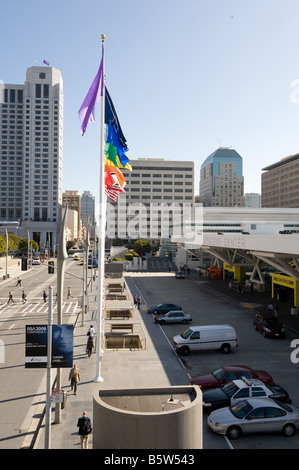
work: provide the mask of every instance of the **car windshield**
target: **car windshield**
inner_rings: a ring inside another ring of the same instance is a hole
[[[191,328],[188,328],[188,329],[184,331],[181,335],[182,338],[187,339],[193,331]]]
[[[211,374],[218,380],[220,380],[224,377],[225,373],[224,369],[222,368],[220,368],[216,370]]]
[[[278,400],[277,401],[274,397],[274,399],[272,399],[278,406],[282,408],[286,411],[290,413],[294,412],[293,411],[293,408],[289,405]]]
[[[269,319],[265,320],[265,325],[272,326],[280,326],[280,322],[275,318],[271,319],[273,318],[267,318]]]
[[[234,382],[228,382],[228,383],[222,386],[221,389],[228,397],[232,397],[233,396],[238,392],[239,388]]]
[[[235,406],[229,407],[230,412],[237,418],[240,419],[242,419],[250,413],[253,409],[253,407],[245,400],[236,404]]]

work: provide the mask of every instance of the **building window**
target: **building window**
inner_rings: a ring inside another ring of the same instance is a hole
[[[49,98],[49,86],[48,84],[44,84],[44,98]]]
[[[41,98],[41,84],[36,84],[36,98]]]
[[[10,103],[15,103],[15,91],[16,90],[12,89],[10,91]]]

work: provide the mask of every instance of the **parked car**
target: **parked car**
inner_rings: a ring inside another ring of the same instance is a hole
[[[285,330],[282,323],[274,315],[268,314],[257,313],[254,317],[253,324],[255,330],[261,331],[264,337],[281,338],[285,337]]]
[[[232,406],[240,401],[248,398],[252,399],[264,397],[274,398],[285,403],[291,404],[291,400],[288,393],[280,386],[275,384],[265,384],[259,380],[242,378],[242,379],[230,381],[219,388],[209,389],[203,391],[203,409],[210,410],[225,407]]]
[[[178,271],[180,272],[176,272],[175,277],[179,279],[185,279],[185,275],[184,272]]]
[[[218,349],[225,354],[229,353],[232,347],[238,347],[237,335],[235,329],[229,325],[202,325],[200,326],[191,326],[179,335],[173,336],[173,342],[177,352],[183,355],[187,355],[191,352],[194,352],[211,349]]]
[[[224,384],[230,381],[238,379],[247,378],[257,379],[267,384],[273,384],[273,380],[270,374],[265,371],[259,370],[253,370],[247,366],[241,365],[227,365],[219,368],[211,373],[201,374],[191,377],[190,384],[194,384],[200,386],[202,390],[219,387]]]
[[[34,258],[32,261],[32,265],[40,265],[41,263],[40,258]]]
[[[173,310],[175,311],[170,311],[164,315],[155,315],[155,322],[156,322],[162,325],[162,324],[173,323],[184,323],[182,324],[188,323],[192,321],[192,316],[183,312],[182,310]]]
[[[239,402],[234,406],[222,408],[214,411],[209,415],[207,421],[210,429],[220,434],[224,434],[231,439],[238,439],[243,433],[266,432],[281,432],[287,437],[293,436],[295,432],[299,427],[299,409],[292,405],[282,403],[270,398],[263,398],[259,399],[250,399]]]
[[[165,314],[170,311],[173,310],[182,310],[182,308],[181,306],[170,303],[163,303],[165,304],[160,303],[160,304],[153,306],[149,307],[148,312],[149,313],[154,315],[161,314]]]

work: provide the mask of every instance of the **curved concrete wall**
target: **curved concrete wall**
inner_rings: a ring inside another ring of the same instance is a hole
[[[96,391],[94,395],[93,412],[93,449],[202,449],[202,394],[200,388],[196,386],[180,386],[155,389]],[[159,411],[135,411],[119,407],[116,403],[122,403],[123,398],[137,397],[137,402],[139,396],[145,401],[147,410],[155,409],[158,395],[185,394],[193,396],[192,400],[187,401],[179,408],[168,407]],[[109,395],[110,405],[106,402]]]

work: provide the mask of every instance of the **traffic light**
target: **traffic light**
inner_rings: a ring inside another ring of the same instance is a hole
[[[22,271],[26,271],[27,269],[27,258],[22,258],[21,263],[21,269]]]
[[[54,261],[48,261],[48,274],[54,274]]]

